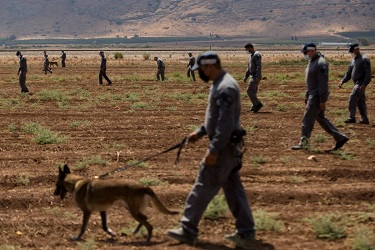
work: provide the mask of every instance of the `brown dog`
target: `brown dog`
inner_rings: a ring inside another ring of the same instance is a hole
[[[58,66],[58,62],[54,62],[52,61],[50,62],[49,63],[49,67],[52,67],[54,64],[57,68]]]
[[[107,180],[95,179],[90,179],[77,175],[72,174],[68,166],[65,164],[63,169],[59,168],[59,174],[54,195],[59,195],[63,201],[67,192],[72,193],[77,204],[83,212],[83,222],[80,234],[72,240],[80,240],[85,232],[90,216],[93,211],[99,211],[101,216],[102,226],[103,230],[113,237],[115,234],[111,229],[107,227],[107,218],[106,211],[112,206],[114,202],[119,200],[125,202],[124,206],[139,223],[133,234],[137,233],[140,229],[142,225],[145,226],[148,232],[147,242],[149,242],[152,236],[152,232],[153,228],[147,220],[148,218],[144,215],[144,211],[150,200],[155,207],[161,212],[165,214],[177,214],[178,212],[168,210],[160,201],[151,188],[143,186],[138,183],[122,179],[111,179]]]

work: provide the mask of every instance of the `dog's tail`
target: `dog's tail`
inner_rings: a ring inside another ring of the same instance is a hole
[[[172,211],[170,210],[161,202],[152,189],[147,187],[146,190],[147,196],[148,194],[151,198],[152,204],[161,212],[165,214],[177,214],[180,212],[176,211]]]

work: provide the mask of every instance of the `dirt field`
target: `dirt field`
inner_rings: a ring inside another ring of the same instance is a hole
[[[123,60],[115,60],[112,52],[108,53],[108,75],[113,82],[113,86],[99,86],[97,80],[100,58],[97,52],[67,51],[67,68],[52,68],[53,74],[45,75],[43,71],[43,52],[24,52],[30,66],[26,84],[34,95],[21,95],[17,77],[18,61],[14,53],[0,52],[0,139],[0,249],[195,249],[186,245],[181,245],[165,236],[165,230],[178,227],[181,216],[166,216],[149,207],[148,214],[155,231],[150,245],[144,244],[144,235],[127,235],[137,224],[123,208],[115,207],[109,211],[109,226],[120,235],[112,241],[102,230],[99,214],[92,216],[83,242],[72,242],[68,238],[78,235],[81,224],[81,213],[69,194],[63,202],[53,195],[58,167],[66,163],[77,173],[91,177],[98,175],[162,151],[178,142],[203,122],[209,86],[200,80],[193,82],[185,76],[188,57],[185,52],[153,52],[152,56],[160,56],[165,60],[167,81],[155,82],[156,62],[143,60],[142,52],[126,52]],[[248,113],[250,102],[246,94],[246,84],[242,81],[247,62],[247,55],[242,52],[221,52],[223,66],[240,82],[242,93],[242,123],[247,131],[244,164],[241,174],[253,211],[275,216],[281,227],[268,230],[258,230],[252,249],[352,249],[359,236],[369,232],[374,236],[375,224],[375,102],[374,82],[367,89],[368,108],[371,125],[347,124],[342,123],[347,117],[347,101],[353,85],[351,81],[341,90],[337,86],[351,57],[345,52],[330,52],[325,55],[330,62],[330,97],[327,107],[327,117],[350,137],[350,141],[336,154],[323,152],[334,147],[335,141],[316,124],[311,140],[311,151],[292,151],[290,147],[299,142],[301,121],[304,110],[304,72],[307,62],[299,62],[301,54],[292,52],[268,53],[264,51],[263,63],[265,80],[261,82],[259,96],[265,106],[258,114]],[[140,165],[112,175],[107,178],[130,178],[150,185],[168,207],[182,211],[185,200],[197,174],[199,163],[206,150],[209,140],[203,139],[199,143],[187,146],[182,152],[180,163],[174,166],[175,151],[160,156]],[[215,220],[201,219],[198,249],[234,249],[235,245],[224,240],[223,236],[234,231],[234,220],[228,211],[226,217]],[[335,222],[344,226],[346,238],[332,240],[318,237],[308,219],[334,215]],[[59,52],[50,52],[50,61],[59,61]],[[37,131],[50,131],[40,139]],[[307,160],[310,155],[316,155],[316,161]],[[47,141],[55,135],[56,143]],[[257,215],[257,223],[264,219]],[[375,64],[373,53],[370,60]]]

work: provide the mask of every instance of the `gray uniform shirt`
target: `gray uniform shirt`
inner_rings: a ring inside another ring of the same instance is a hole
[[[193,56],[192,55],[189,59],[189,63],[188,64],[190,67],[190,69],[193,65],[194,67],[195,61],[195,57]]]
[[[308,105],[315,104],[324,103],[328,100],[329,92],[328,79],[328,75],[329,71],[328,64],[325,60],[321,55],[317,54],[315,57],[310,60],[305,72],[305,79],[307,91],[306,92],[306,99],[308,99]]]
[[[45,57],[44,62],[44,69],[49,69],[49,61],[48,57]]]
[[[352,78],[355,84],[366,85],[366,86],[370,83],[371,79],[371,66],[369,58],[365,55],[360,54],[353,58],[352,60],[345,75],[342,80],[343,83],[348,82]]]
[[[209,148],[210,152],[216,154],[226,147],[230,142],[231,135],[233,131],[240,128],[240,110],[241,106],[240,99],[240,92],[238,84],[234,78],[224,70],[221,75],[214,81],[210,89],[209,100],[206,112],[204,125],[202,129],[207,133],[210,139],[210,144]]]
[[[101,62],[100,70],[102,71],[106,71],[106,64],[107,60],[105,56],[103,56]]]
[[[27,62],[26,57],[22,56],[20,59],[19,64],[19,69],[18,73],[26,73],[27,71]]]
[[[244,80],[247,80],[250,75],[255,78],[261,78],[262,76],[261,54],[257,51],[255,51],[250,57],[249,59],[248,68],[246,72]]]
[[[161,60],[163,59],[158,58],[157,61],[157,65],[159,69],[161,69],[165,67],[165,65],[163,61]]]

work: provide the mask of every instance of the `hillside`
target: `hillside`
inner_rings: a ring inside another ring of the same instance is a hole
[[[200,1],[196,0],[45,0],[14,0],[10,1],[0,0],[0,33],[2,37],[14,35],[19,38],[59,37],[63,38],[84,37],[130,37],[135,35],[144,36],[207,36],[211,34],[216,34],[220,36],[257,36],[286,37],[294,35],[333,34],[337,32],[360,31],[374,30],[375,16],[375,0],[332,0],[328,1],[320,0],[299,1],[291,0],[265,0],[261,1],[253,0],[235,0],[231,1],[217,0]]]

